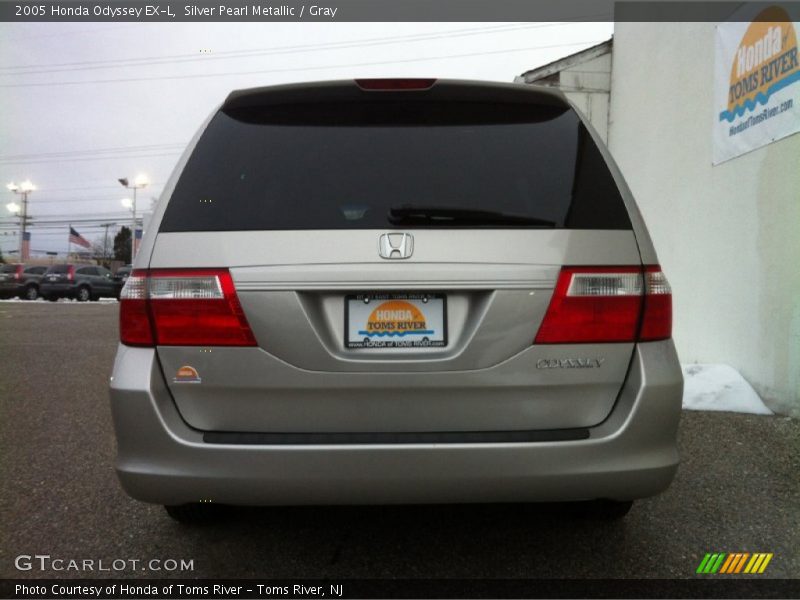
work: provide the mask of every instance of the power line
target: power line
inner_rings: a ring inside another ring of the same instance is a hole
[[[115,155],[86,156],[57,158],[52,158],[33,160],[16,160],[0,161],[0,166],[16,164],[20,165],[39,164],[48,164],[66,162],[99,161],[103,160],[136,159],[154,158],[159,157],[175,156],[181,154],[182,150],[161,153],[147,154]]]
[[[23,160],[31,158],[57,158],[65,156],[69,156],[95,154],[112,154],[161,150],[169,148],[181,147],[185,147],[186,143],[165,143],[163,144],[155,144],[140,146],[125,146],[104,148],[77,150],[68,150],[56,152],[33,153],[9,155],[0,155],[0,161],[15,160]]]
[[[110,30],[129,28],[139,26],[139,24],[132,24],[130,25],[107,26],[101,29],[99,28],[80,30],[68,31],[64,31],[48,34],[30,35],[26,35],[11,37],[5,37],[3,41],[24,40],[52,37],[58,37],[76,35],[86,35],[100,33],[106,34]]]
[[[38,192],[42,192],[47,193],[55,191],[79,191],[84,190],[107,189],[120,189],[120,185],[118,183],[117,185],[97,186],[73,187],[58,188],[54,188],[42,187],[38,188]],[[156,187],[162,185],[160,182],[151,182],[150,187]]]
[[[112,83],[121,83],[151,81],[170,81],[186,79],[250,75],[259,75],[271,73],[294,72],[333,69],[345,69],[359,67],[378,66],[392,64],[398,64],[483,56],[526,51],[558,48],[596,44],[603,40],[588,40],[570,43],[533,46],[492,51],[487,51],[428,57],[419,57],[406,59],[305,67],[297,67],[261,70],[217,73],[209,73],[163,76],[73,81],[60,81],[32,83],[0,84],[0,88],[35,87],[66,85],[78,85]]]
[[[90,222],[99,221],[105,219],[126,219],[130,220],[130,213],[118,212],[116,213],[80,213],[60,215],[45,215],[38,217],[28,217],[33,219],[32,225],[37,226],[75,222]],[[0,227],[13,228],[16,224],[12,221],[0,222]]]
[[[11,73],[0,73],[0,75],[20,75],[89,70],[157,65],[178,63],[246,58],[291,53],[291,54],[336,49],[345,49],[386,45],[500,33],[520,30],[562,26],[573,24],[581,19],[572,21],[553,23],[515,23],[476,28],[469,28],[438,32],[421,33],[387,37],[371,38],[333,42],[226,51],[210,55],[198,56],[196,53],[141,57],[122,59],[86,61],[32,65],[0,66],[0,70],[11,70]],[[604,15],[591,15],[587,17],[598,17]]]
[[[97,197],[82,198],[84,197],[59,198],[37,199],[35,203],[36,205],[45,203],[48,204],[65,203],[67,204],[79,202],[118,202],[122,196],[119,198],[108,195],[101,198]]]

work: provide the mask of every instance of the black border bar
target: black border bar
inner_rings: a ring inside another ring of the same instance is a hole
[[[697,0],[665,1],[563,0],[559,2],[535,2],[528,0],[326,0],[319,2],[299,0],[84,0],[0,0],[0,21],[9,22],[296,22],[304,21],[319,22],[530,22],[559,21],[594,22],[610,21],[673,22],[719,22],[731,19],[748,20],[748,16],[741,14],[742,2]],[[783,2],[751,3],[757,5],[779,4],[797,21],[798,1]]]
[[[511,580],[445,579],[286,580],[134,579],[40,579],[36,580],[0,579],[0,597],[11,599],[43,599],[76,600],[104,598],[118,599],[147,598],[157,599],[190,598],[225,599],[251,598],[262,599],[323,598],[327,599],[366,598],[647,598],[798,598],[800,594],[800,579],[778,579],[708,576],[703,578],[681,579],[592,580],[588,579]],[[18,586],[43,588],[44,594],[20,593]],[[69,593],[53,592],[62,588],[70,590],[85,590],[101,588],[101,592]],[[122,593],[123,586],[147,590],[139,593]],[[179,585],[190,586],[195,593],[180,592]],[[325,595],[307,593],[313,588],[321,588]],[[271,593],[258,592],[272,587]],[[286,593],[275,593],[279,588]]]

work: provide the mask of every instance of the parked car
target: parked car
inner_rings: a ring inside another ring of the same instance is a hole
[[[671,291],[635,201],[600,137],[560,91],[544,87],[438,80],[363,80],[261,88],[233,92],[196,136],[153,218],[121,296],[119,346],[111,383],[111,402],[118,444],[116,469],[125,491],[138,500],[163,504],[175,519],[190,520],[215,503],[237,505],[585,501],[612,518],[626,514],[633,500],[662,492],[678,468],[677,431],[681,408],[682,374],[671,336]]]
[[[4,264],[0,266],[0,297],[5,298],[19,297],[28,300],[36,300],[39,296],[39,283],[43,274],[46,270],[48,266],[42,266],[32,265],[26,266],[22,264]]]
[[[114,285],[115,287],[115,296],[119,299],[121,291],[123,287],[129,276],[132,269],[132,265],[126,265],[119,268],[113,276]]]
[[[55,301],[61,298],[73,298],[82,302],[93,300],[103,297],[115,297],[115,287],[110,270],[100,266],[73,264],[59,264],[50,266],[43,276],[40,285],[40,292],[42,296],[51,301]]]

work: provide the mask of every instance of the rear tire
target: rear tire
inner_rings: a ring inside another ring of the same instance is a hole
[[[32,301],[36,300],[39,296],[38,288],[34,285],[29,285],[31,286],[26,287],[24,295],[24,300]]]
[[[220,511],[219,506],[211,504],[190,503],[181,505],[167,505],[164,507],[167,513],[171,518],[180,523],[190,525],[200,525],[214,521],[218,516]]]
[[[91,293],[88,287],[82,285],[77,291],[76,298],[78,302],[86,302],[91,300]]]

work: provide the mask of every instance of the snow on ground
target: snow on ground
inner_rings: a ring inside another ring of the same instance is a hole
[[[773,414],[771,410],[765,406],[760,398],[750,385],[739,373],[736,369],[724,364],[692,364],[682,365],[684,380],[683,409],[692,410],[724,411],[757,414]]]

